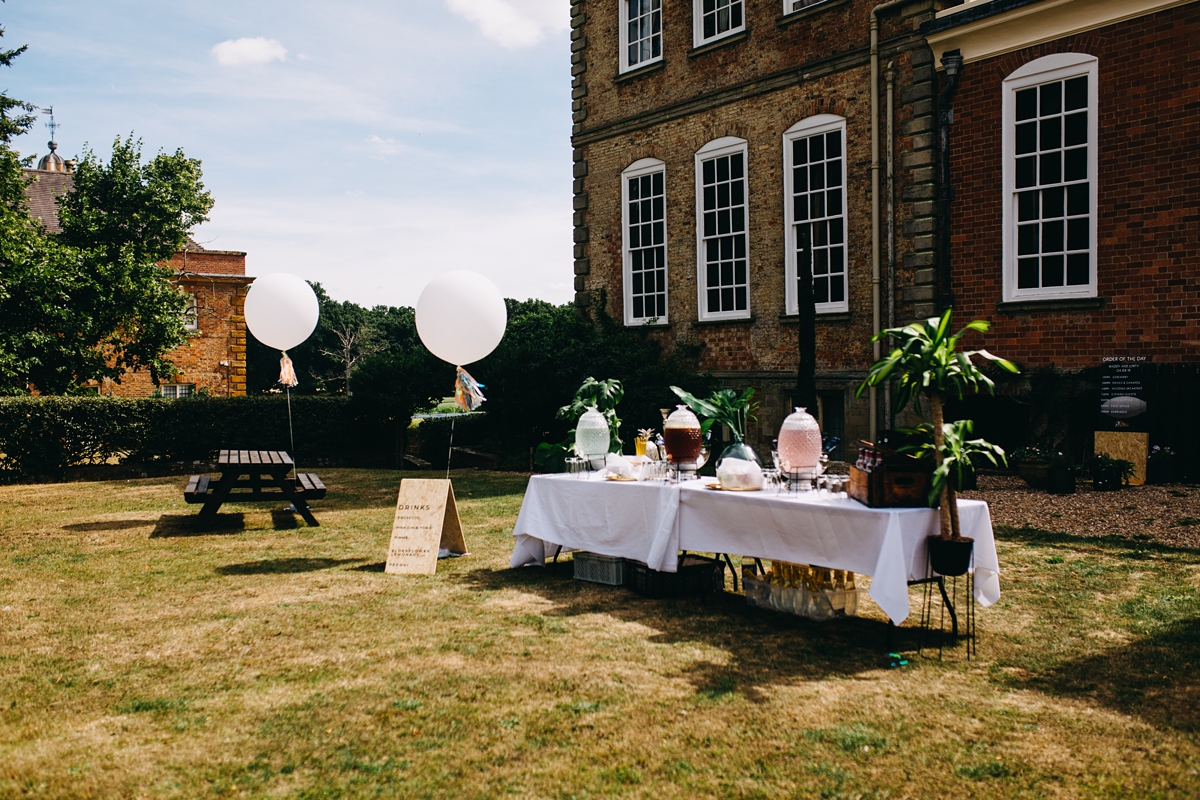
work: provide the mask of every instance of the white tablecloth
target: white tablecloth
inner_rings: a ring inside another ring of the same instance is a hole
[[[907,581],[927,577],[925,538],[939,533],[938,511],[931,509],[871,509],[851,499],[763,492],[724,492],[705,489],[700,480],[681,484],[607,482],[595,476],[585,479],[561,475],[532,476],[514,530],[516,541],[510,566],[542,565],[558,546],[639,560],[660,571],[675,571],[678,550],[728,553],[843,569],[871,576],[870,596],[896,624],[909,616]],[[979,500],[958,500],[962,536],[974,538],[975,597],[985,608],[999,600],[999,567],[987,504]]]

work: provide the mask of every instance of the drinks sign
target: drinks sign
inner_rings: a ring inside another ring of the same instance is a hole
[[[1145,381],[1145,357],[1107,357],[1101,376],[1099,419],[1097,430],[1128,431],[1146,431],[1148,422]]]
[[[451,482],[437,479],[403,479],[400,487],[385,572],[397,574],[435,574],[439,548],[461,556],[467,552]]]

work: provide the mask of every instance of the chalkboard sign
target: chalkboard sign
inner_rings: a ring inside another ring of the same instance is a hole
[[[1145,357],[1106,357],[1101,377],[1099,414],[1096,430],[1144,432],[1148,430],[1148,406],[1146,398],[1144,367]]]

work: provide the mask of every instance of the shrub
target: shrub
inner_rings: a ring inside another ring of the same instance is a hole
[[[1098,491],[1111,491],[1116,490],[1127,484],[1134,471],[1134,465],[1129,461],[1122,459],[1115,459],[1103,454],[1096,454],[1089,462],[1088,467],[1093,483],[1093,488]]]

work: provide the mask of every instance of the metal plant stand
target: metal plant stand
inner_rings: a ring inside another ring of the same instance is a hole
[[[977,653],[976,602],[974,594],[974,554],[972,550],[970,565],[963,576],[949,576],[950,588],[948,593],[946,585],[947,577],[933,573],[928,553],[926,574],[932,576],[920,580],[910,581],[910,585],[923,584],[923,595],[918,642],[918,655],[924,655],[928,636],[932,628],[933,592],[936,584],[942,600],[938,626],[937,644],[939,661],[944,657],[945,617],[950,616],[951,636],[957,641],[960,637],[958,608],[960,583],[965,591],[963,629],[961,636],[966,642],[966,655],[969,662]]]

